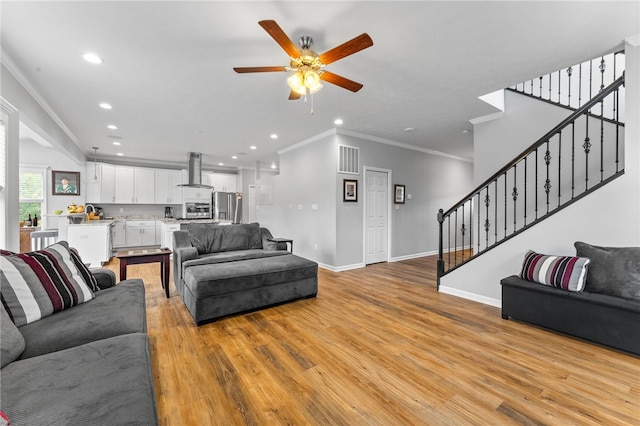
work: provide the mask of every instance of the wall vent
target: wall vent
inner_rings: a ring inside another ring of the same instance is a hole
[[[359,174],[359,148],[341,145],[339,145],[339,168],[338,173],[353,174]]]

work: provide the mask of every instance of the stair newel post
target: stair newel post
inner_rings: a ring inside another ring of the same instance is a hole
[[[440,282],[440,277],[443,275],[444,271],[443,244],[444,246],[443,237],[443,230],[444,214],[443,209],[439,209],[437,216],[437,218],[439,225],[439,244],[437,266],[437,290],[439,290]]]

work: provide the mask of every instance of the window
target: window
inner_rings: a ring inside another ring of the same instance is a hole
[[[46,170],[40,168],[21,166],[19,174],[19,220],[26,220],[30,214],[32,218],[36,215],[41,219],[44,210],[45,192],[45,174]]]

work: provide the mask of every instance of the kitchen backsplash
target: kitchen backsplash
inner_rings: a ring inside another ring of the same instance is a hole
[[[151,216],[164,217],[165,207],[164,205],[124,204],[121,205],[117,204],[93,204],[96,206],[101,207],[106,217],[138,216]],[[182,205],[167,205],[173,207],[174,212],[174,216],[180,216],[182,211]]]

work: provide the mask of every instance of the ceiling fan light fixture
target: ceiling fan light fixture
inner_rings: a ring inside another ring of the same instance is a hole
[[[296,70],[287,80],[289,87],[295,92],[301,94],[301,95],[305,93],[304,80],[304,75],[300,70]]]

